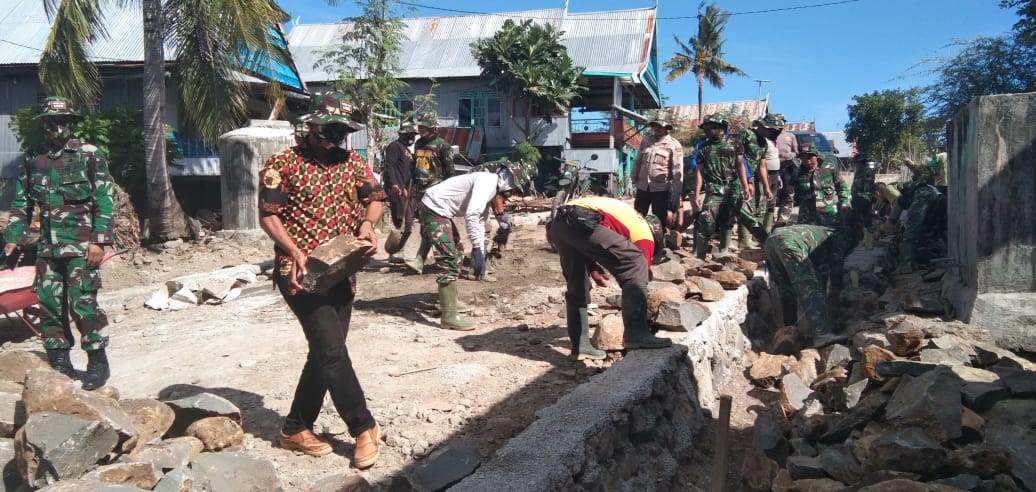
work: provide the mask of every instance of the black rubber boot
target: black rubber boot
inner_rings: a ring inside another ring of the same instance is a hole
[[[49,364],[55,370],[73,379],[76,379],[76,372],[72,364],[70,356],[70,349],[47,349],[46,351]]]
[[[88,358],[87,370],[82,379],[83,383],[82,388],[86,390],[94,390],[104,386],[110,376],[110,369],[104,348],[99,349],[87,352]]]
[[[622,288],[622,317],[625,329],[624,340],[624,346],[628,349],[648,349],[669,347],[673,344],[670,339],[654,336],[651,332],[647,318],[647,298],[646,285],[639,285],[628,281]]]
[[[570,306],[566,307],[567,328],[572,348],[570,357],[575,360],[601,360],[606,357],[606,353],[594,347],[589,340],[589,328],[588,311],[586,307]]]

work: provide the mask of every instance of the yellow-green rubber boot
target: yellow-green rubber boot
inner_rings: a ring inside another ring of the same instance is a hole
[[[566,315],[567,329],[572,349],[570,354],[570,358],[576,360],[601,360],[606,358],[606,353],[594,347],[589,340],[589,326],[588,311],[586,307],[570,306],[566,306]]]
[[[440,326],[445,329],[464,331],[474,330],[475,324],[464,319],[459,315],[457,303],[457,287],[455,281],[445,285],[439,285],[438,291],[442,308],[442,314]]]
[[[720,237],[718,251],[719,254],[725,254],[729,252],[729,248],[732,235],[732,229],[725,229],[720,232]]]
[[[753,239],[752,235],[747,226],[740,224],[738,226],[738,241],[739,249],[743,250],[750,249],[754,249],[759,247],[759,244]]]
[[[775,222],[775,213],[771,210],[765,213],[763,217],[763,223],[762,225],[766,232],[769,233],[773,231],[773,227]]]

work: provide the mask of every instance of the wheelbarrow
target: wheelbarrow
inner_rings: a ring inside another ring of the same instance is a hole
[[[41,312],[38,306],[38,298],[34,288],[36,270],[35,266],[21,266],[0,270],[0,313],[10,321],[19,320],[37,336],[42,336],[40,331],[30,319],[30,317],[38,317]],[[125,250],[107,252],[101,260],[102,264]]]

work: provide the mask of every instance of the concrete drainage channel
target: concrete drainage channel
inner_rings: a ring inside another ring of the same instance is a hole
[[[529,491],[583,489],[590,490],[669,490],[674,488],[678,472],[700,432],[712,432],[704,423],[704,409],[714,414],[720,404],[714,383],[740,372],[742,358],[751,348],[741,326],[748,312],[749,291],[766,283],[764,272],[758,272],[749,283],[727,293],[723,299],[709,304],[711,315],[695,328],[673,341],[678,344],[671,349],[630,351],[623,359],[561,399],[557,403],[538,412],[536,421],[497,452],[494,459],[449,490],[478,492],[489,490]]]

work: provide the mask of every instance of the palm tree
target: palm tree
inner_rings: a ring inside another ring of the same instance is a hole
[[[705,6],[704,2],[699,5],[698,26],[698,34],[684,43],[677,35],[673,35],[680,49],[672,58],[663,64],[662,68],[668,70],[665,81],[670,82],[689,73],[695,73],[698,85],[698,122],[703,119],[703,85],[706,80],[717,89],[723,89],[723,75],[738,75],[747,78],[748,74],[723,59],[723,43],[722,34],[725,29],[730,13],[720,9],[714,4],[708,5],[702,15],[701,8]]]
[[[179,79],[186,123],[197,130],[207,142],[215,142],[219,135],[237,126],[247,117],[248,87],[235,73],[242,65],[259,70],[271,60],[287,61],[287,53],[270,42],[270,32],[288,17],[273,0],[165,0],[140,0],[143,17],[144,43],[144,105],[148,216],[151,236],[162,240],[189,236],[186,217],[172,190],[165,160],[166,129],[164,124],[165,70],[164,42],[169,41],[177,50],[177,60],[172,71]],[[81,102],[96,101],[102,85],[96,67],[87,60],[86,48],[98,36],[106,37],[100,0],[43,0],[48,14],[55,20],[40,60],[40,79],[48,93],[65,95]],[[121,6],[130,0],[119,0]]]

